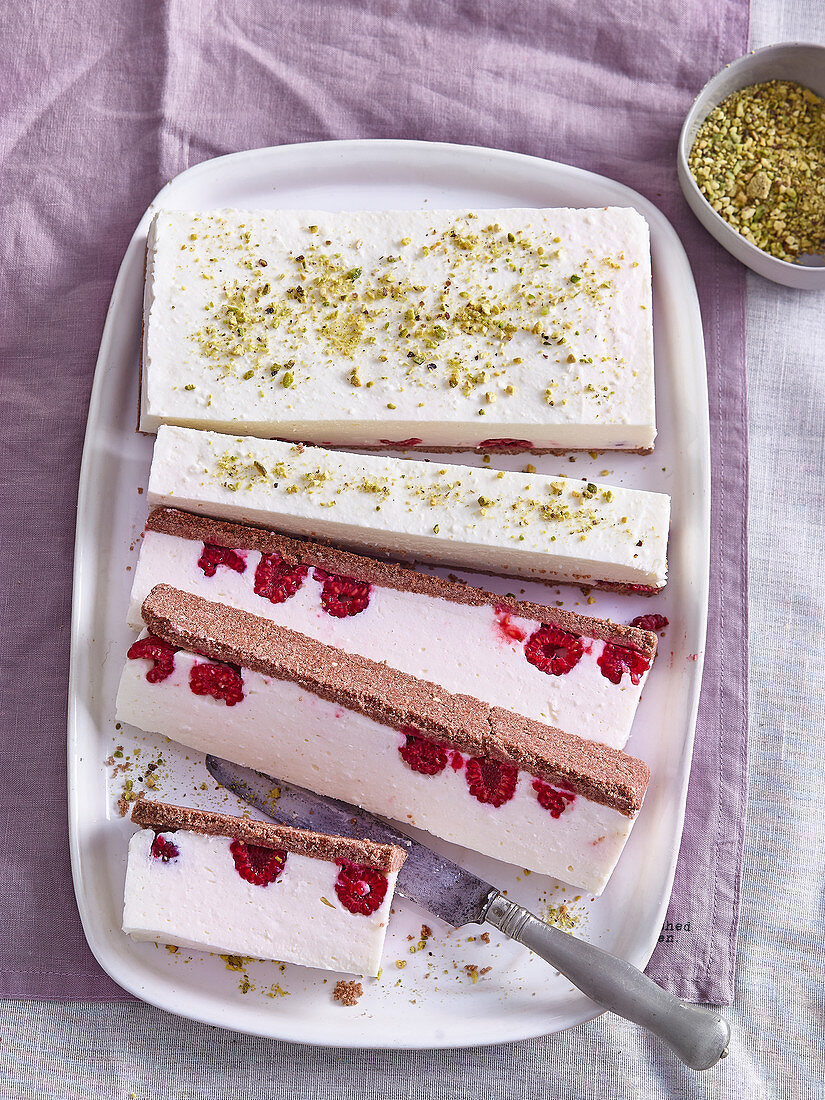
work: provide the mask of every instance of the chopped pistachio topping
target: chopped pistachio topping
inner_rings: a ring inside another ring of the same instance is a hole
[[[256,238],[253,222],[232,225],[228,219],[212,215],[183,247],[194,254],[210,284],[201,324],[188,334],[200,357],[214,369],[217,381],[256,378],[262,401],[293,402],[289,391],[349,358],[354,365],[342,374],[353,388],[381,386],[388,409],[395,409],[397,395],[408,389],[420,409],[427,391],[452,390],[462,397],[489,405],[518,391],[518,384],[531,386],[520,367],[537,355],[553,363],[593,362],[593,358],[570,353],[568,330],[575,329],[576,297],[607,307],[612,296],[611,269],[625,267],[625,255],[602,257],[593,249],[572,275],[559,237],[544,236],[545,244],[534,243],[523,229],[484,223],[477,214],[469,214],[401,239],[399,254],[368,258],[362,241],[324,239],[316,224],[305,227],[300,249],[288,252],[288,264],[279,271],[277,257],[260,255],[266,245]],[[424,279],[417,265],[427,255],[436,275]],[[574,371],[565,372],[565,385],[581,389]],[[600,360],[616,371],[624,361],[606,355]],[[588,328],[578,339],[604,340]]]
[[[801,255],[825,250],[825,100],[809,89],[791,81],[775,80],[749,86],[731,94],[706,117],[697,134],[689,156],[689,167],[702,193],[715,210],[751,243],[779,259],[792,262]]]
[[[478,488],[463,484],[461,478],[446,481],[447,469],[433,471],[436,481],[423,480],[418,473],[380,476],[361,476],[351,479],[337,466],[308,468],[301,458],[302,450],[293,448],[298,461],[284,460],[272,464],[270,469],[249,454],[227,452],[216,458],[213,470],[207,469],[206,474],[213,473],[223,486],[233,492],[264,485],[291,494],[309,494],[319,508],[334,507],[342,493],[353,492],[378,497],[377,510],[389,500],[408,510],[417,510],[423,507],[446,507],[467,510],[467,521],[472,522],[471,515],[486,514],[491,508],[497,510],[499,524],[506,537],[523,539],[520,529],[532,527],[552,541],[562,533],[584,539],[592,529],[606,524],[620,531],[623,537],[639,540],[624,516],[619,520],[604,506],[612,502],[614,493],[591,482],[553,480],[547,487],[551,499],[536,499],[528,482],[519,496],[503,498],[497,494],[506,475],[501,471],[486,471],[491,492],[478,493]],[[431,529],[437,534],[440,526],[436,523]]]

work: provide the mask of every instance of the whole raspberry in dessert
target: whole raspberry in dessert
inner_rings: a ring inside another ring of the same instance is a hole
[[[210,662],[195,664],[190,671],[189,682],[191,691],[197,695],[209,695],[218,700],[223,700],[227,706],[233,706],[244,699],[242,676],[239,669],[227,664]]]
[[[317,580],[323,581],[321,600],[322,606],[330,615],[340,618],[353,616],[365,610],[369,603],[371,587],[368,583],[358,581],[352,578],[330,574],[315,568],[314,575]]]
[[[158,833],[154,839],[150,851],[153,858],[166,862],[173,860],[179,855],[179,850],[176,845],[162,834]]]
[[[443,771],[449,761],[447,747],[439,742],[422,737],[416,730],[404,731],[405,743],[399,746],[398,751],[404,761],[412,770],[424,775],[436,775]]]
[[[371,915],[380,907],[385,897],[388,885],[386,876],[376,868],[341,860],[339,864],[340,869],[335,885],[335,892],[344,907],[353,914]]]
[[[629,625],[650,631],[657,632],[663,629],[669,625],[669,621],[665,616],[655,613],[635,617]]]
[[[540,805],[549,812],[554,819],[558,819],[567,807],[573,803],[576,797],[573,792],[553,786],[538,778],[533,778],[532,786],[537,795],[537,799]]]
[[[380,444],[398,449],[408,447],[417,446],[422,443],[422,439],[417,437],[411,437],[401,440],[397,440],[383,439],[379,440]]]
[[[166,679],[174,671],[174,656],[178,648],[155,636],[150,635],[135,642],[128,650],[127,657],[131,659],[150,659],[154,661],[153,667],[146,672],[146,680],[151,683],[157,683]]]
[[[244,880],[252,884],[265,887],[276,880],[284,869],[288,853],[284,850],[270,848],[234,839],[230,844],[230,849],[237,872]]]
[[[516,790],[517,769],[512,765],[486,757],[475,757],[468,760],[466,766],[466,777],[470,792],[478,801],[499,807],[512,799]]]
[[[644,672],[650,668],[650,661],[647,656],[635,650],[619,646],[612,643],[606,643],[604,649],[597,662],[603,676],[616,685],[620,684],[622,677],[625,672],[629,673],[632,684],[638,685]]]
[[[529,440],[510,438],[490,438],[482,441],[476,445],[476,450],[480,451],[529,450],[533,450],[533,443]]]
[[[244,558],[238,551],[216,545],[204,543],[202,552],[197,564],[202,570],[206,577],[214,576],[219,566],[224,566],[240,574],[246,570],[246,562]]]
[[[254,592],[275,604],[280,604],[296,594],[301,587],[308,571],[305,565],[289,565],[278,553],[264,553],[256,568],[254,582]]]
[[[501,605],[496,605],[494,609],[496,620],[496,627],[502,639],[506,641],[524,641],[526,634],[517,624],[513,622],[511,612],[505,607]]]
[[[534,632],[525,645],[526,660],[545,673],[560,676],[570,672],[580,661],[584,648],[582,639],[553,625],[544,624]]]

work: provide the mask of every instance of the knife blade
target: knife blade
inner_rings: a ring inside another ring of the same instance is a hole
[[[455,927],[484,920],[484,913],[498,891],[490,884],[365,811],[352,806],[270,778],[261,773],[209,755],[206,762],[208,770],[220,784],[274,820],[291,826],[398,845],[406,851],[407,857],[398,875],[396,886],[397,892]]]
[[[659,987],[629,963],[544,922],[500,893],[494,886],[364,810],[281,781],[214,756],[206,756],[206,767],[218,783],[275,821],[295,827],[394,844],[408,852],[397,879],[396,891],[457,928],[468,923],[488,923],[552,964],[598,1006],[639,1024],[666,1042],[685,1064],[697,1070],[708,1069],[727,1056],[731,1028],[723,1018],[698,1006],[686,1004]]]

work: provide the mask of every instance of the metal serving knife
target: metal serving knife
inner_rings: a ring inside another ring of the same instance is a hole
[[[206,766],[217,782],[274,820],[292,826],[399,845],[408,853],[397,880],[396,891],[455,927],[486,922],[533,951],[558,970],[596,1004],[642,1026],[668,1044],[685,1064],[700,1071],[711,1067],[727,1055],[730,1031],[727,1021],[708,1010],[682,1002],[658,986],[632,965],[535,917],[529,911],[504,897],[495,887],[365,811],[209,755]]]

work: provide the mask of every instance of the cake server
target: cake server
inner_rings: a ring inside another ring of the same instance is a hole
[[[723,1018],[705,1009],[684,1003],[658,986],[632,965],[539,919],[524,908],[504,897],[494,886],[369,813],[342,802],[316,794],[213,756],[206,756],[206,766],[216,781],[275,821],[292,826],[399,845],[408,855],[398,875],[396,891],[456,928],[471,923],[488,923],[534,952],[558,970],[596,1004],[642,1026],[668,1044],[685,1064],[700,1071],[711,1067],[727,1055],[731,1028]]]

